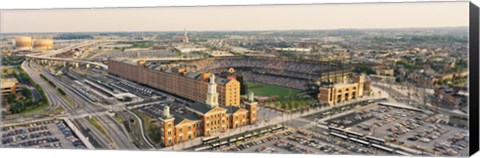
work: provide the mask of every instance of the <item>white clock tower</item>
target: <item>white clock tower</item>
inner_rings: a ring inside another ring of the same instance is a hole
[[[215,75],[212,73],[209,79],[210,80],[208,85],[208,89],[207,96],[206,104],[210,105],[213,108],[218,107],[218,101],[217,84],[215,82]]]

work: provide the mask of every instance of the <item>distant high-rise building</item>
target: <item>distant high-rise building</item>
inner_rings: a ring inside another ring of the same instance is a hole
[[[184,37],[183,42],[185,43],[189,43],[188,34],[186,27],[184,30]]]

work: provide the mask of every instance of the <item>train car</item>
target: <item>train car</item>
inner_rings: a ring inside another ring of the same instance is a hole
[[[363,139],[363,135],[359,133],[350,131],[345,131],[346,135],[349,137],[351,137],[359,139]]]
[[[71,79],[77,81],[75,80],[79,80],[78,77],[75,76],[69,73],[65,73],[67,74],[65,75]]]
[[[348,139],[348,137],[344,135],[336,133],[329,133],[332,135],[340,138],[347,139]]]
[[[212,148],[209,146],[204,146],[196,148],[195,147],[194,151],[202,151]]]
[[[403,151],[397,150],[394,152],[400,155],[407,156],[414,156],[410,154]]]
[[[362,140],[354,138],[349,138],[350,140],[361,144],[367,146],[370,144],[369,142]]]
[[[366,137],[367,141],[368,141],[372,143],[381,145],[385,145],[385,140],[380,138],[377,138],[372,136],[368,136]]]
[[[213,143],[218,141],[219,139],[218,135],[217,137],[206,137],[208,138],[202,137],[201,139],[203,144],[209,143]]]
[[[377,148],[390,153],[394,153],[394,149],[381,145],[376,144],[372,144],[373,147]]]
[[[334,133],[345,134],[345,131],[339,128],[337,128],[329,126],[328,129],[329,131]]]
[[[239,141],[244,139],[245,138],[241,136],[237,138]]]

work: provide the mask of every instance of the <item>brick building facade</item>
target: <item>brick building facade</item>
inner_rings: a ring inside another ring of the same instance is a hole
[[[208,90],[208,78],[211,73],[209,72],[198,73],[194,72],[187,72],[185,68],[179,67],[163,67],[148,65],[143,61],[135,62],[128,61],[108,60],[108,72],[113,75],[121,77],[129,80],[174,94],[197,102],[206,103],[207,96],[205,95]],[[218,99],[220,105],[225,106],[240,106],[240,83],[234,78],[216,78],[214,82],[218,85],[217,90],[219,94]]]

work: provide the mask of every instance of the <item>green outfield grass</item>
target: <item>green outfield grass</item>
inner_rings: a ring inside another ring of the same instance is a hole
[[[253,92],[255,95],[262,96],[276,96],[274,95],[281,97],[292,97],[297,95],[301,91],[292,89],[276,86],[263,84],[252,82],[247,82],[247,93]]]

